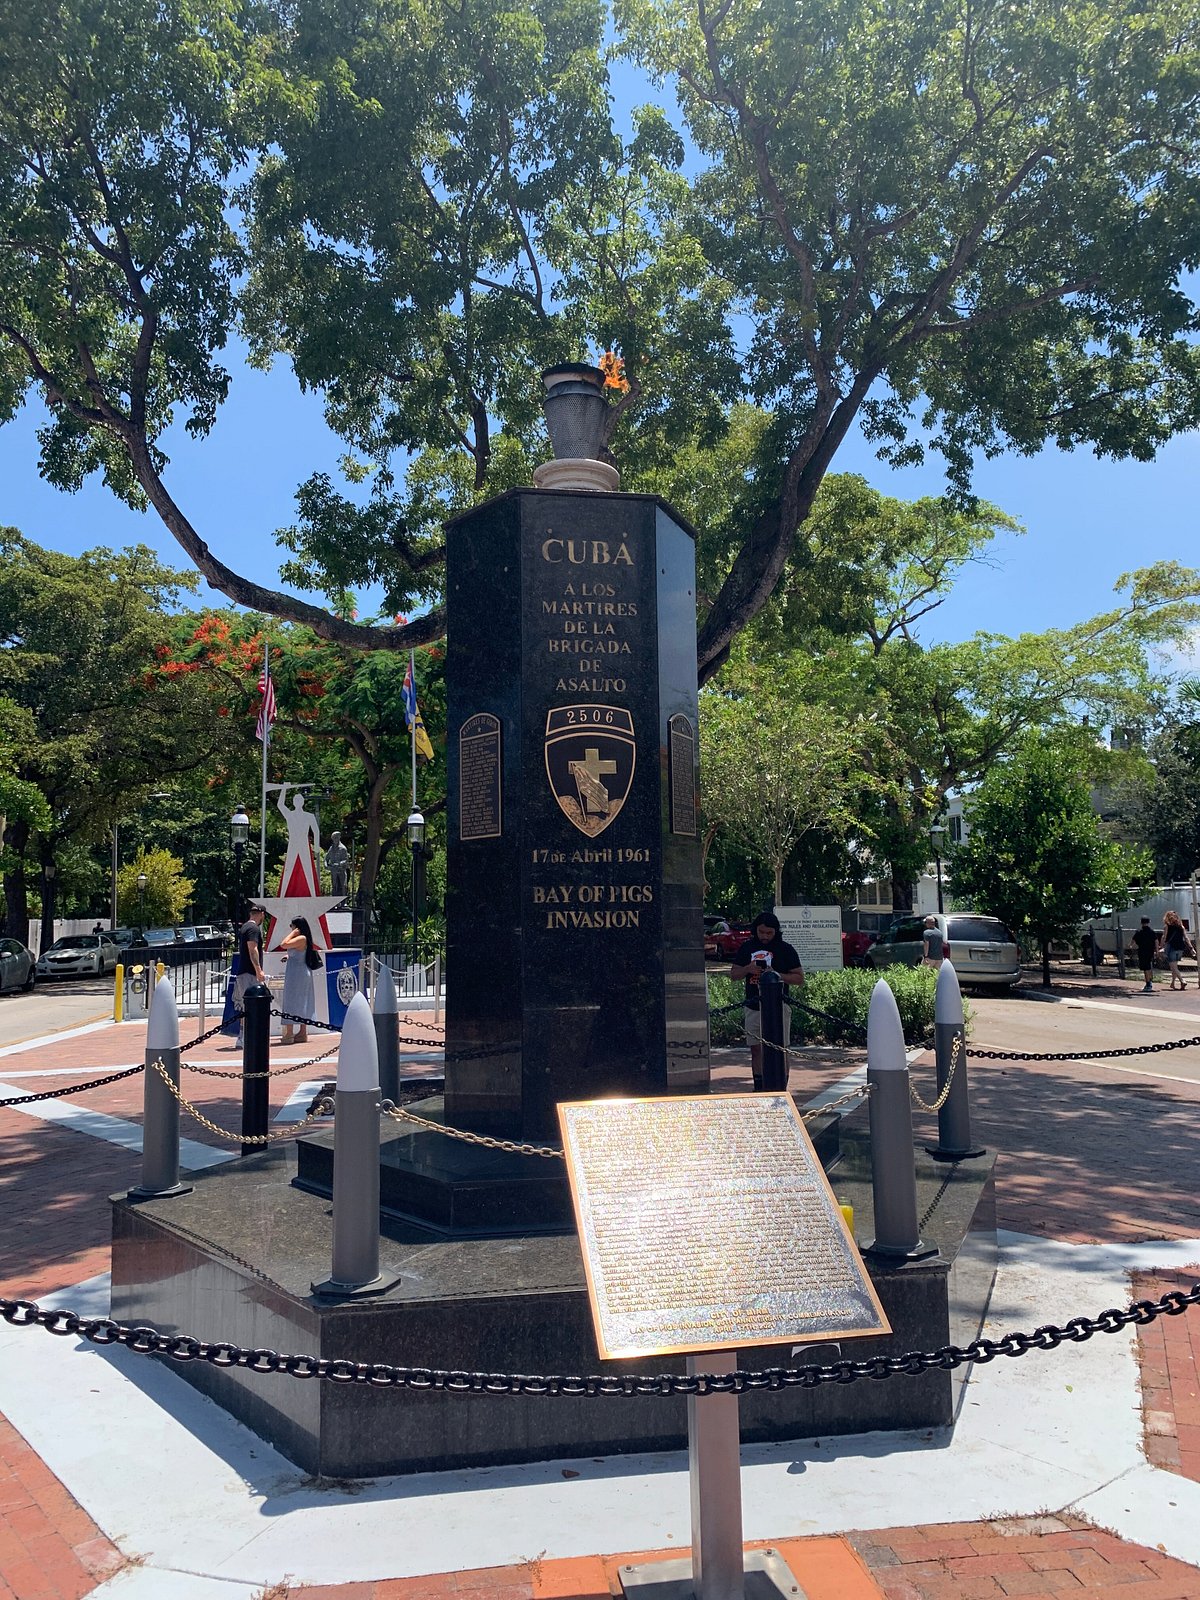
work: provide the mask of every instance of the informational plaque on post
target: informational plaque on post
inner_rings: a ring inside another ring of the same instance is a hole
[[[501,726],[498,718],[488,713],[477,713],[464,721],[459,734],[459,804],[460,838],[464,840],[499,838],[502,832],[501,772]]]
[[[611,1359],[884,1334],[892,1331],[791,1097],[757,1094],[562,1103],[558,1111],[600,1356]]]

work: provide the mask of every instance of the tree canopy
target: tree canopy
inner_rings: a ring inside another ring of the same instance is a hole
[[[951,882],[956,898],[1000,919],[1041,948],[1044,985],[1050,985],[1049,947],[1052,940],[1073,937],[1085,916],[1126,904],[1128,885],[1143,869],[1138,856],[1105,837],[1091,801],[1085,763],[1086,751],[1065,741],[1032,734],[1023,739],[1011,756],[995,765],[968,801],[969,835],[950,857]]]
[[[537,413],[537,366],[616,345],[632,381],[610,419],[627,487],[642,487],[680,447],[718,448],[742,399],[763,409],[698,619],[700,675],[708,678],[805,548],[816,495],[850,428],[860,422],[888,460],[913,461],[929,438],[964,500],[975,454],[1058,446],[1143,458],[1200,416],[1196,308],[1183,282],[1200,257],[1200,11],[1195,0],[1032,0],[1022,7],[954,0],[876,8],[858,0],[616,1],[614,46],[658,78],[662,102],[636,111],[628,138],[615,131],[600,0],[478,0],[441,12],[403,0],[155,0],[0,0],[0,419],[36,385],[53,413],[42,437],[42,472],[68,490],[96,471],[130,504],[152,506],[201,572],[230,598],[355,648],[406,648],[441,634],[438,520],[455,502],[523,480],[545,446]],[[203,436],[229,388],[223,352],[232,336],[248,339],[257,360],[288,359],[349,447],[348,476],[372,480],[365,508],[330,479],[304,486],[287,580],[327,594],[378,581],[397,610],[430,602],[411,623],[375,626],[250,581],[219,558],[171,491],[164,433],[173,418]]]

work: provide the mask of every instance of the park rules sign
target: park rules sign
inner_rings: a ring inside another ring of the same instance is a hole
[[[842,929],[840,906],[778,906],[774,909],[780,921],[783,938],[797,950],[806,973],[819,971],[840,970],[843,965],[841,937]]]

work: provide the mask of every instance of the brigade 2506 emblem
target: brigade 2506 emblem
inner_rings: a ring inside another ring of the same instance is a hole
[[[545,738],[545,760],[549,784],[562,811],[577,829],[592,838],[604,831],[619,813],[629,794],[635,769],[636,751],[632,718],[627,710],[610,706],[584,705],[555,708],[548,713]]]

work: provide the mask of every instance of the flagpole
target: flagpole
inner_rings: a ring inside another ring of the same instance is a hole
[[[415,738],[417,721],[416,706],[415,652],[410,649],[410,664],[409,668],[412,687],[414,712],[410,728],[411,768],[411,809],[414,813],[417,809],[417,752]]]
[[[261,899],[265,894],[265,868],[267,762],[270,731],[265,714],[265,703],[269,681],[269,645],[264,638],[264,666],[263,670],[264,698],[261,784],[260,827],[260,862],[259,895]]]

